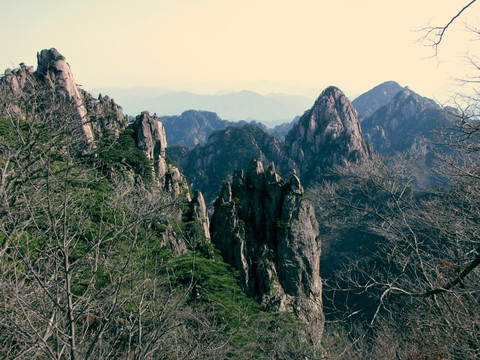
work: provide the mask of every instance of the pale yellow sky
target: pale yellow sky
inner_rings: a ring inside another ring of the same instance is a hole
[[[15,67],[21,62],[36,65],[35,53],[44,48],[55,47],[68,59],[77,82],[85,88],[151,86],[210,93],[226,89],[248,89],[261,92],[318,93],[327,86],[335,85],[350,93],[361,93],[384,81],[394,80],[426,96],[443,99],[452,88],[449,77],[463,76],[467,71],[461,56],[468,52],[475,54],[480,41],[464,41],[468,35],[461,20],[445,38],[441,48],[439,60],[426,59],[433,51],[414,42],[420,35],[416,30],[430,24],[443,24],[469,1],[461,0],[220,0],[0,0],[2,12],[0,68]],[[463,20],[479,23],[480,6],[476,3]]]

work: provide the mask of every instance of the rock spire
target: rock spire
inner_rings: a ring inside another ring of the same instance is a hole
[[[293,160],[292,164],[296,169],[302,182],[307,186],[313,181],[319,180],[325,176],[327,171],[334,166],[351,161],[357,161],[368,156],[370,152],[363,139],[357,112],[342,91],[335,87],[329,87],[323,91],[310,110],[306,111],[295,126],[286,136],[285,141],[286,155]]]
[[[272,311],[292,311],[306,324],[315,341],[319,340],[323,328],[322,289],[320,274],[320,242],[318,226],[312,205],[305,195],[299,179],[295,173],[290,173],[288,181],[283,181],[272,164],[265,170],[261,162],[254,159],[250,164],[246,173],[239,171],[235,173],[231,182],[225,182],[215,203],[215,208],[211,223],[210,231],[214,244],[220,249],[225,260],[239,270],[242,285],[247,294]]]

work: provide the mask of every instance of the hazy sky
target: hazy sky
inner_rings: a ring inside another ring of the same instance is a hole
[[[462,56],[468,51],[474,54],[479,42],[464,41],[468,35],[461,21],[454,31],[448,33],[440,50],[439,61],[427,58],[433,51],[415,42],[421,35],[417,30],[429,24],[445,24],[468,0],[175,0],[0,0],[2,15],[0,30],[2,36],[0,68],[15,67],[21,62],[36,66],[36,51],[54,46],[67,58],[77,82],[85,88],[151,86],[211,93],[227,89],[249,89],[261,92],[318,93],[327,86],[336,85],[348,93],[361,93],[386,80],[394,80],[426,96],[441,98],[451,89],[450,77],[463,75],[466,70]],[[475,4],[468,13],[468,20],[478,22],[480,4]]]

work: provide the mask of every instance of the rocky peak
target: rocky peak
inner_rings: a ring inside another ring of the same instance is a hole
[[[319,341],[323,327],[322,292],[319,268],[320,264],[320,242],[318,226],[312,204],[305,196],[299,178],[293,172],[287,181],[282,180],[272,164],[265,169],[260,161],[254,160],[249,164],[247,172],[237,171],[230,182],[225,182],[215,203],[210,229],[213,243],[220,249],[225,260],[239,270],[242,285],[247,294],[272,311],[294,311],[300,319],[306,323],[315,342]]]
[[[45,49],[38,53],[37,54],[37,63],[38,61],[37,69],[35,73],[36,76],[42,78],[49,78],[57,87],[57,91],[65,93],[70,98],[80,98],[80,94],[73,77],[73,75],[69,65],[66,61],[65,57],[58,52],[54,47],[50,49]]]
[[[107,119],[111,119],[111,110],[108,117],[106,111],[101,111],[91,96],[77,87],[70,67],[63,56],[55,48],[43,50],[37,54],[38,65],[35,72],[32,67],[21,63],[19,68],[13,70],[7,69],[0,82],[10,94],[4,93],[3,96],[12,96],[21,101],[32,101],[31,96],[36,98],[34,103],[43,108],[48,107],[53,104],[59,104],[59,101],[64,101],[64,106],[60,107],[56,106],[55,111],[64,111],[63,118],[67,116],[73,121],[69,125],[70,131],[74,134],[80,133],[78,150],[84,152],[89,148],[94,147],[94,132],[102,131],[103,127],[116,129],[115,133],[118,134],[118,129],[125,126],[125,119],[119,106],[114,111],[117,115],[114,123],[108,123]],[[25,112],[19,106],[14,111],[21,117],[25,117]],[[104,123],[100,124],[96,121],[100,118],[105,118]]]
[[[155,174],[159,179],[164,179],[167,169],[165,158],[165,150],[167,146],[165,131],[161,122],[158,121],[156,115],[150,115],[149,111],[145,111],[136,117],[134,121],[129,127],[135,131],[136,144],[138,148],[144,152],[148,159],[149,159],[153,162]]]
[[[362,122],[362,129],[366,140],[371,143],[378,152],[386,154],[392,154],[399,152],[408,150],[421,144],[421,138],[426,137],[432,137],[431,131],[449,123],[446,118],[440,107],[434,100],[423,97],[408,88],[403,88],[390,102],[379,109],[371,116]]]
[[[342,164],[351,161],[357,161],[368,156],[369,150],[363,139],[356,111],[342,91],[335,87],[329,87],[323,91],[310,110],[306,111],[293,128],[286,136],[285,143],[287,155],[293,159],[300,179],[307,185],[312,181],[318,180],[325,176],[325,171],[333,166]]]
[[[184,195],[188,198],[190,198],[188,185],[183,175],[177,167],[171,164],[167,164],[165,152],[167,145],[165,130],[161,122],[159,122],[156,115],[150,115],[149,111],[145,111],[136,117],[133,123],[128,126],[135,131],[136,146],[144,152],[147,158],[151,160],[154,166],[154,170],[155,176],[159,183],[163,188],[176,196]]]
[[[83,97],[74,80],[73,74],[64,56],[59,53],[55,48],[41,50],[37,55],[37,60],[38,64],[35,73],[36,77],[49,83],[56,93],[65,97],[65,100],[72,102],[75,106],[78,119],[80,121],[83,134],[87,143],[92,144],[94,139],[92,130],[83,101]]]
[[[377,110],[381,107],[389,102],[394,98],[396,94],[403,90],[402,86],[400,86],[397,82],[393,81],[388,81],[383,83],[376,86],[370,90],[363,94],[357,97],[352,103],[361,116],[362,118],[361,120],[370,116]]]

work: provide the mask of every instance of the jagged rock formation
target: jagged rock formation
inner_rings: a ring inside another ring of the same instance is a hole
[[[111,136],[118,137],[121,130],[125,128],[128,124],[127,116],[124,115],[121,107],[113,99],[108,96],[103,96],[99,94],[98,98],[94,99],[90,94],[84,90],[80,90],[83,97],[83,101],[87,112],[88,120],[93,130],[96,140],[103,137]]]
[[[87,143],[92,144],[94,139],[93,135],[93,131],[87,117],[87,112],[83,102],[82,96],[75,82],[69,65],[66,61],[64,56],[59,53],[55,48],[43,50],[37,54],[38,65],[35,74],[37,78],[41,79],[50,84],[51,88],[55,90],[58,95],[62,95],[68,101],[74,104],[77,114],[78,119],[81,123],[83,134]]]
[[[312,205],[305,196],[299,179],[293,171],[287,181],[283,181],[272,164],[265,171],[261,161],[254,160],[250,164],[246,173],[242,170],[236,172],[231,182],[225,182],[216,201],[210,229],[213,243],[220,249],[225,260],[239,270],[242,286],[247,293],[268,309],[274,311],[294,311],[297,316],[308,325],[312,336],[319,340],[323,326],[322,291],[320,276],[320,256],[321,252],[318,226]]]
[[[361,160],[369,155],[370,151],[363,139],[356,111],[344,94],[337,87],[329,87],[323,91],[310,110],[306,111],[295,126],[285,137],[285,153],[289,160],[287,165],[296,169],[302,182],[307,186],[324,177],[329,169],[333,166]]]
[[[365,93],[359,96],[354,100],[353,99],[352,104],[361,116],[360,121],[370,116],[381,107],[391,101],[395,96],[399,92],[403,90],[403,89],[399,84],[394,81],[388,81],[378,85]]]
[[[189,198],[189,187],[183,175],[177,167],[172,164],[168,164],[166,160],[165,150],[167,146],[167,142],[164,128],[161,122],[159,122],[156,115],[152,116],[149,112],[145,111],[136,117],[135,121],[128,126],[135,131],[135,138],[137,147],[144,152],[148,159],[152,160],[155,176],[159,183],[162,187],[176,196],[183,194]]]
[[[77,149],[82,153],[87,153],[96,146],[96,142],[109,141],[113,143],[118,136],[128,126],[128,120],[114,100],[106,96],[99,95],[98,99],[94,99],[89,93],[77,87],[70,67],[63,56],[55,48],[43,50],[37,54],[38,66],[36,71],[22,63],[18,69],[11,70],[7,69],[0,81],[2,85],[2,98],[12,97],[21,98],[27,105],[34,97],[40,99],[39,110],[50,108],[54,111],[61,109],[62,113],[57,114],[59,119],[63,121],[67,119],[73,120],[71,135],[75,136],[79,144]],[[175,196],[184,196],[190,198],[188,186],[179,169],[166,161],[165,150],[167,145],[164,128],[157,118],[151,116],[147,111],[138,116],[129,127],[133,129],[137,145],[154,164],[154,174],[157,181],[161,186]],[[26,117],[25,110],[19,107],[9,110],[21,117]],[[78,127],[79,132],[75,132]]]
[[[157,120],[161,121],[165,129],[167,136],[167,140],[170,145],[174,145],[178,144],[193,148],[195,145],[207,142],[208,137],[213,131],[225,129],[229,124],[229,122],[220,118],[216,113],[205,111],[187,110],[180,115],[170,116],[162,116]]]
[[[440,126],[448,124],[448,120],[439,105],[434,101],[428,98],[422,97],[409,89],[405,88],[394,97],[389,103],[378,110],[370,117],[362,122],[362,129],[365,139],[372,144],[376,151],[382,154],[393,154],[415,148],[424,145],[421,138],[425,137],[430,138],[432,137],[431,131],[440,127]]]
[[[76,134],[75,127],[80,130],[78,135],[84,141],[78,150],[85,152],[89,147],[94,146],[94,141],[109,132],[117,137],[120,130],[127,126],[127,119],[123,114],[121,108],[111,98],[99,96],[97,101],[89,94],[83,90],[79,89],[74,80],[73,74],[64,57],[54,48],[42,50],[37,55],[38,66],[36,71],[31,67],[27,67],[22,63],[19,68],[13,70],[7,69],[0,81],[9,88],[11,97],[23,98],[27,103],[33,97],[38,97],[43,103],[44,107],[62,102],[63,110],[73,116],[74,122],[71,132]],[[18,108],[14,110],[20,118],[26,115]]]
[[[193,198],[189,203],[187,209],[183,212],[182,220],[186,223],[193,222],[199,225],[203,237],[202,241],[210,242],[211,237],[209,227],[210,229],[210,223],[207,210],[206,204],[202,193],[197,190],[194,194]]]

